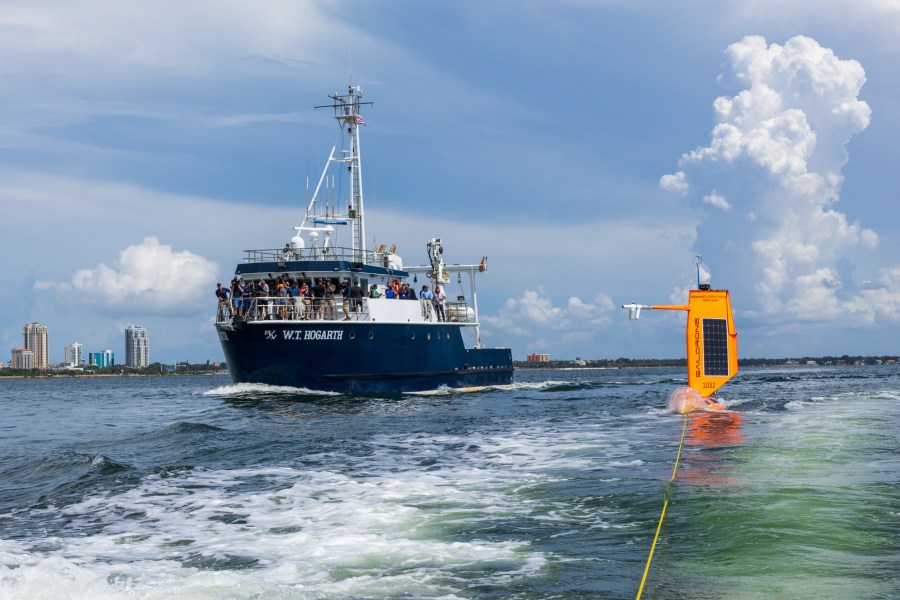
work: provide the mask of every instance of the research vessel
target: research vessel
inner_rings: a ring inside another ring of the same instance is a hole
[[[418,266],[405,266],[394,245],[367,245],[359,128],[365,125],[361,109],[373,103],[362,101],[361,87],[350,84],[346,94],[330,93],[330,103],[316,108],[332,109],[340,132],[307,204],[302,220],[289,241],[279,248],[246,250],[235,270],[230,299],[219,303],[215,325],[233,381],[287,386],[348,394],[368,394],[421,392],[446,388],[472,388],[509,384],[514,376],[510,348],[485,348],[481,340],[475,278],[488,269],[486,256],[470,264],[445,264],[442,239],[435,237],[424,241],[428,262]]]

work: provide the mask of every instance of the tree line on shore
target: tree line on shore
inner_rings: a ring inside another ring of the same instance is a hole
[[[78,368],[40,369],[22,369],[4,368],[0,369],[0,377],[68,377],[91,376],[163,376],[211,374],[228,369],[224,363],[207,363],[196,363],[182,362],[174,364],[152,363],[145,367],[131,367],[120,365],[101,367],[90,365]]]
[[[6,368],[0,369],[0,377],[67,377],[90,376],[148,376],[207,375],[227,371],[227,365],[223,363],[207,363],[194,363],[184,362],[168,365],[157,362],[145,367],[128,367],[120,365],[105,367],[86,366],[76,369],[29,370]],[[634,359],[621,357],[613,359],[568,359],[543,362],[513,361],[514,367],[518,369],[629,368],[650,368],[677,367],[686,368],[686,359]],[[809,365],[866,365],[889,364],[900,362],[900,356],[855,356],[843,355],[835,356],[788,358],[739,358],[739,367],[762,366]]]
[[[518,369],[552,369],[575,368],[625,368],[686,367],[686,358],[668,359],[642,359],[616,358],[614,359],[578,359],[552,360],[545,362],[514,361],[514,367]],[[895,363],[900,361],[900,357],[894,356],[855,356],[843,355],[835,356],[788,358],[741,358],[738,362],[740,367],[764,366],[805,365],[811,364],[822,365],[870,365]]]

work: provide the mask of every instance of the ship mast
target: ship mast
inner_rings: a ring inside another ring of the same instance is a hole
[[[340,131],[308,205],[302,226],[294,228],[300,232],[325,231],[326,235],[332,230],[331,225],[351,225],[351,247],[354,262],[366,263],[366,240],[364,218],[364,204],[360,150],[360,126],[365,124],[360,112],[361,105],[372,105],[372,102],[362,102],[361,86],[353,86],[351,81],[347,93],[342,95],[335,92],[329,95],[333,103],[314,108],[333,108],[334,118],[339,122]],[[327,186],[327,174],[333,165],[346,163],[349,174],[349,199],[346,206],[337,206],[336,202],[329,206],[327,189],[320,199],[323,183]],[[345,133],[349,136],[349,150],[343,150],[337,155],[338,147]],[[316,226],[325,225],[324,229]]]

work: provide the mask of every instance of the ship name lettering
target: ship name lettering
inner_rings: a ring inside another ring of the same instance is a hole
[[[342,340],[343,330],[283,330],[283,339],[300,341],[309,340]]]
[[[694,318],[694,342],[695,364],[695,376],[700,378],[701,374],[700,366],[701,362],[701,347],[700,318]]]
[[[338,340],[342,339],[343,330],[306,330],[304,339],[309,340]]]

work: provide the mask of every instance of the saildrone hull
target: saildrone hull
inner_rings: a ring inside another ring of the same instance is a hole
[[[684,414],[701,411],[717,411],[726,410],[723,405],[715,402],[708,397],[704,397],[698,392],[692,388],[687,386],[674,389],[669,395],[667,401],[667,407],[670,412]]]

